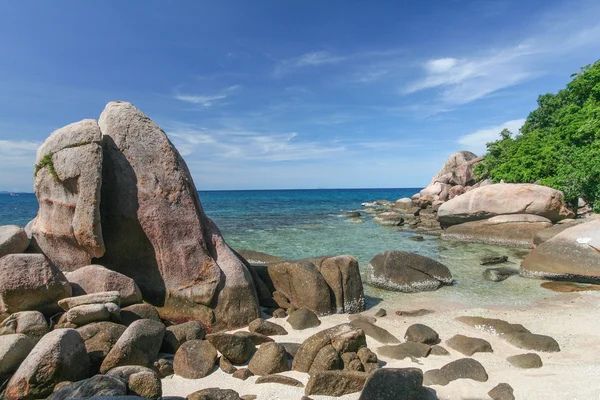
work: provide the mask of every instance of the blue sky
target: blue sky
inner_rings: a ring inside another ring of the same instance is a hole
[[[0,190],[31,191],[35,150],[54,129],[84,118],[98,118],[105,104],[113,99],[132,102],[165,130],[187,161],[199,189],[247,189],[341,187],[423,187],[451,153],[465,148],[480,154],[504,126],[516,131],[535,105],[538,94],[560,90],[580,67],[600,59],[600,1],[449,0],[413,1],[208,1],[92,1],[3,1],[0,20]]]

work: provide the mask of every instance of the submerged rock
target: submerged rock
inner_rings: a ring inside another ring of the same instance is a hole
[[[442,264],[429,258],[417,254],[394,250],[390,250],[379,254],[373,258],[365,270],[366,282],[372,286],[378,287],[383,289],[410,293],[422,291],[434,290],[444,284],[450,284],[453,280],[452,276],[448,268]]]
[[[490,268],[486,269],[483,273],[484,278],[489,281],[498,282],[503,281],[507,279],[511,276],[519,274],[519,270],[514,268],[504,267],[497,268]]]
[[[497,264],[504,263],[508,261],[508,256],[486,256],[488,257],[483,257],[480,261],[480,265],[492,265]]]

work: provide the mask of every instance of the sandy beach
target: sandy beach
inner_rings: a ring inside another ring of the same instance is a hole
[[[378,319],[376,324],[402,340],[407,327],[415,323],[423,323],[439,333],[444,347],[450,352],[450,356],[430,356],[413,363],[410,359],[392,360],[380,357],[381,364],[389,368],[417,367],[425,371],[441,367],[451,361],[465,357],[446,345],[445,341],[457,333],[490,341],[494,353],[476,353],[472,357],[481,362],[487,371],[489,379],[486,383],[466,379],[456,380],[445,386],[434,385],[429,387],[435,390],[439,398],[450,400],[488,398],[487,392],[501,382],[509,383],[513,387],[516,399],[546,400],[557,399],[583,400],[597,398],[600,393],[600,382],[596,381],[600,373],[600,332],[597,328],[600,321],[600,310],[597,306],[600,296],[599,292],[567,293],[554,293],[549,291],[546,299],[537,301],[530,306],[498,309],[467,308],[456,303],[443,304],[418,300],[409,295],[399,297],[398,302],[384,301],[363,313],[370,316],[380,308],[386,309],[389,315]],[[495,334],[470,327],[455,320],[457,316],[478,316],[502,319],[512,323],[520,323],[533,332],[553,337],[560,345],[561,351],[557,353],[538,353],[545,365],[539,369],[520,369],[512,366],[506,361],[506,357],[529,352],[510,345]],[[242,395],[255,394],[259,400],[278,399],[300,399],[304,394],[304,389],[274,384],[254,384],[256,376],[244,381],[233,378],[217,368],[211,375],[199,380],[188,380],[174,375],[163,380],[164,396],[185,396],[200,389],[214,387],[235,389]],[[321,318],[322,326],[295,332],[283,318],[270,320],[285,327],[290,334],[272,337],[278,342],[293,342],[300,343],[309,336],[322,330],[348,321],[348,315],[334,315]],[[398,310],[412,310],[421,308],[436,310],[433,314],[420,317],[405,317],[394,314]],[[308,380],[308,374],[290,371],[283,374],[297,379],[306,384]],[[382,344],[367,336],[368,347],[375,351]],[[360,392],[338,398],[346,400],[359,399]],[[310,396],[316,399],[329,399],[334,397],[320,396]]]

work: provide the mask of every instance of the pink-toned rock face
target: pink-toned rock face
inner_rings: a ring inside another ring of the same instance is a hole
[[[68,271],[90,264],[92,258],[104,255],[104,245],[100,223],[99,205],[100,201],[100,189],[102,182],[102,162],[101,133],[96,120],[83,120],[63,127],[52,134],[37,151],[34,187],[40,207],[38,214],[31,227],[33,236],[37,245],[51,261],[63,270]]]
[[[14,313],[21,311],[35,310],[49,312],[58,308],[57,301],[63,298],[71,296],[71,286],[61,271],[55,266],[42,254],[13,254],[0,258],[0,312]]]
[[[471,190],[444,203],[438,210],[438,221],[443,225],[449,226],[466,222],[490,218],[498,215],[513,214],[531,214],[544,217],[554,222],[567,218],[571,213],[566,209],[562,192],[548,187],[532,184],[493,184]]]
[[[460,151],[451,155],[438,173],[433,178],[430,184],[431,185],[437,182],[453,185],[460,185],[464,186],[474,184],[474,176],[473,172],[474,166],[482,159],[473,153],[466,151]]]
[[[587,222],[576,224],[560,232],[538,245],[522,262],[520,272],[523,276],[546,279],[567,280],[577,282],[600,283],[600,219],[587,218]]]
[[[131,103],[113,102],[107,105],[98,122],[104,137],[104,170],[102,192],[102,227],[106,243],[106,254],[99,262],[109,268],[133,278],[141,289],[145,300],[160,307],[163,317],[184,320],[207,314],[213,309],[218,325],[231,328],[246,325],[259,316],[257,296],[250,273],[225,241],[217,228],[204,213],[193,181],[184,161],[161,129]]]

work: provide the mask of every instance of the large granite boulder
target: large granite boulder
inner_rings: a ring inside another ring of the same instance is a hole
[[[89,324],[77,329],[83,340],[90,359],[91,371],[93,373],[99,372],[102,363],[112,348],[127,328],[125,326],[111,322],[104,321]]]
[[[73,292],[73,296],[78,296],[95,293],[116,291],[119,292],[120,301],[120,305],[124,307],[141,302],[142,298],[141,292],[134,280],[124,275],[106,268],[100,265],[88,265],[75,271],[64,274],[71,284]]]
[[[4,395],[7,400],[17,399],[22,400],[45,398],[51,394],[56,384],[65,381],[78,381],[89,377],[89,358],[83,340],[77,331],[73,329],[57,329],[44,336],[36,345],[19,367],[8,383]]]
[[[474,168],[476,165],[482,158],[469,151],[458,151],[450,156],[437,174],[432,179],[431,184],[438,182],[455,186],[455,185],[468,186],[475,184]]]
[[[0,335],[0,380],[4,380],[17,370],[19,366],[31,351],[35,345],[35,341],[26,335],[21,334]]]
[[[575,225],[566,229],[540,244],[528,254],[521,264],[520,274],[525,277],[548,279],[563,280],[586,283],[600,283],[600,220],[591,218],[589,222]]]
[[[48,324],[43,314],[38,311],[24,311],[12,314],[0,323],[0,335],[9,335],[17,333],[22,333],[32,338],[36,341],[45,335],[49,330]]]
[[[544,186],[533,184],[494,184],[473,189],[442,204],[438,210],[438,221],[444,226],[449,226],[466,222],[485,219],[499,215],[514,214],[531,214],[544,217],[555,223],[572,215],[566,208],[563,193],[557,190]]]
[[[258,300],[250,272],[236,254],[226,243],[217,227],[204,213],[192,178],[185,162],[162,130],[150,119],[129,102],[110,102],[98,120],[104,141],[104,161],[101,212],[106,254],[99,261],[102,265],[133,278],[141,290],[145,300],[159,307],[162,317],[181,321],[209,317],[213,309],[217,327],[233,328],[246,325],[259,316]],[[202,321],[210,324],[214,321]]]
[[[22,227],[15,225],[8,225],[4,226],[0,226],[0,258],[6,255],[11,254],[24,253],[30,243],[30,240]]]
[[[442,264],[432,259],[417,254],[394,250],[381,253],[374,257],[368,265],[365,271],[366,281],[369,285],[388,290],[404,292],[409,293],[434,290],[444,284],[451,284],[453,280],[452,276],[448,268]]]
[[[548,228],[552,227],[552,222],[547,218],[540,216],[528,214],[512,214],[510,215],[502,215],[479,221],[473,221],[451,226],[444,230],[441,236],[445,238],[474,243],[479,243],[490,244],[514,247],[528,248],[532,247],[536,234]]]
[[[0,312],[14,313],[19,311],[38,310],[45,312],[52,312],[58,308],[57,301],[63,298],[71,296],[71,287],[63,273],[42,254],[12,254],[0,258]]]
[[[327,315],[333,313],[355,313],[363,311],[365,307],[363,287],[357,260],[351,256],[336,256],[334,257],[325,257],[285,262],[268,266],[268,285],[272,285],[279,295],[283,295],[292,306],[299,309],[304,308],[312,311],[319,315]]]
[[[420,369],[414,368],[386,368],[375,371],[368,379],[359,399],[360,400],[432,400],[436,399],[435,392],[429,390],[423,386],[423,373]]]
[[[101,257],[105,251],[100,222],[100,190],[102,183],[103,156],[102,151],[102,134],[96,120],[87,119],[66,126],[53,132],[37,151],[35,169],[34,188],[39,204],[39,211],[32,226],[32,233],[37,245],[51,261],[65,271],[73,270],[91,263],[92,258]]]

